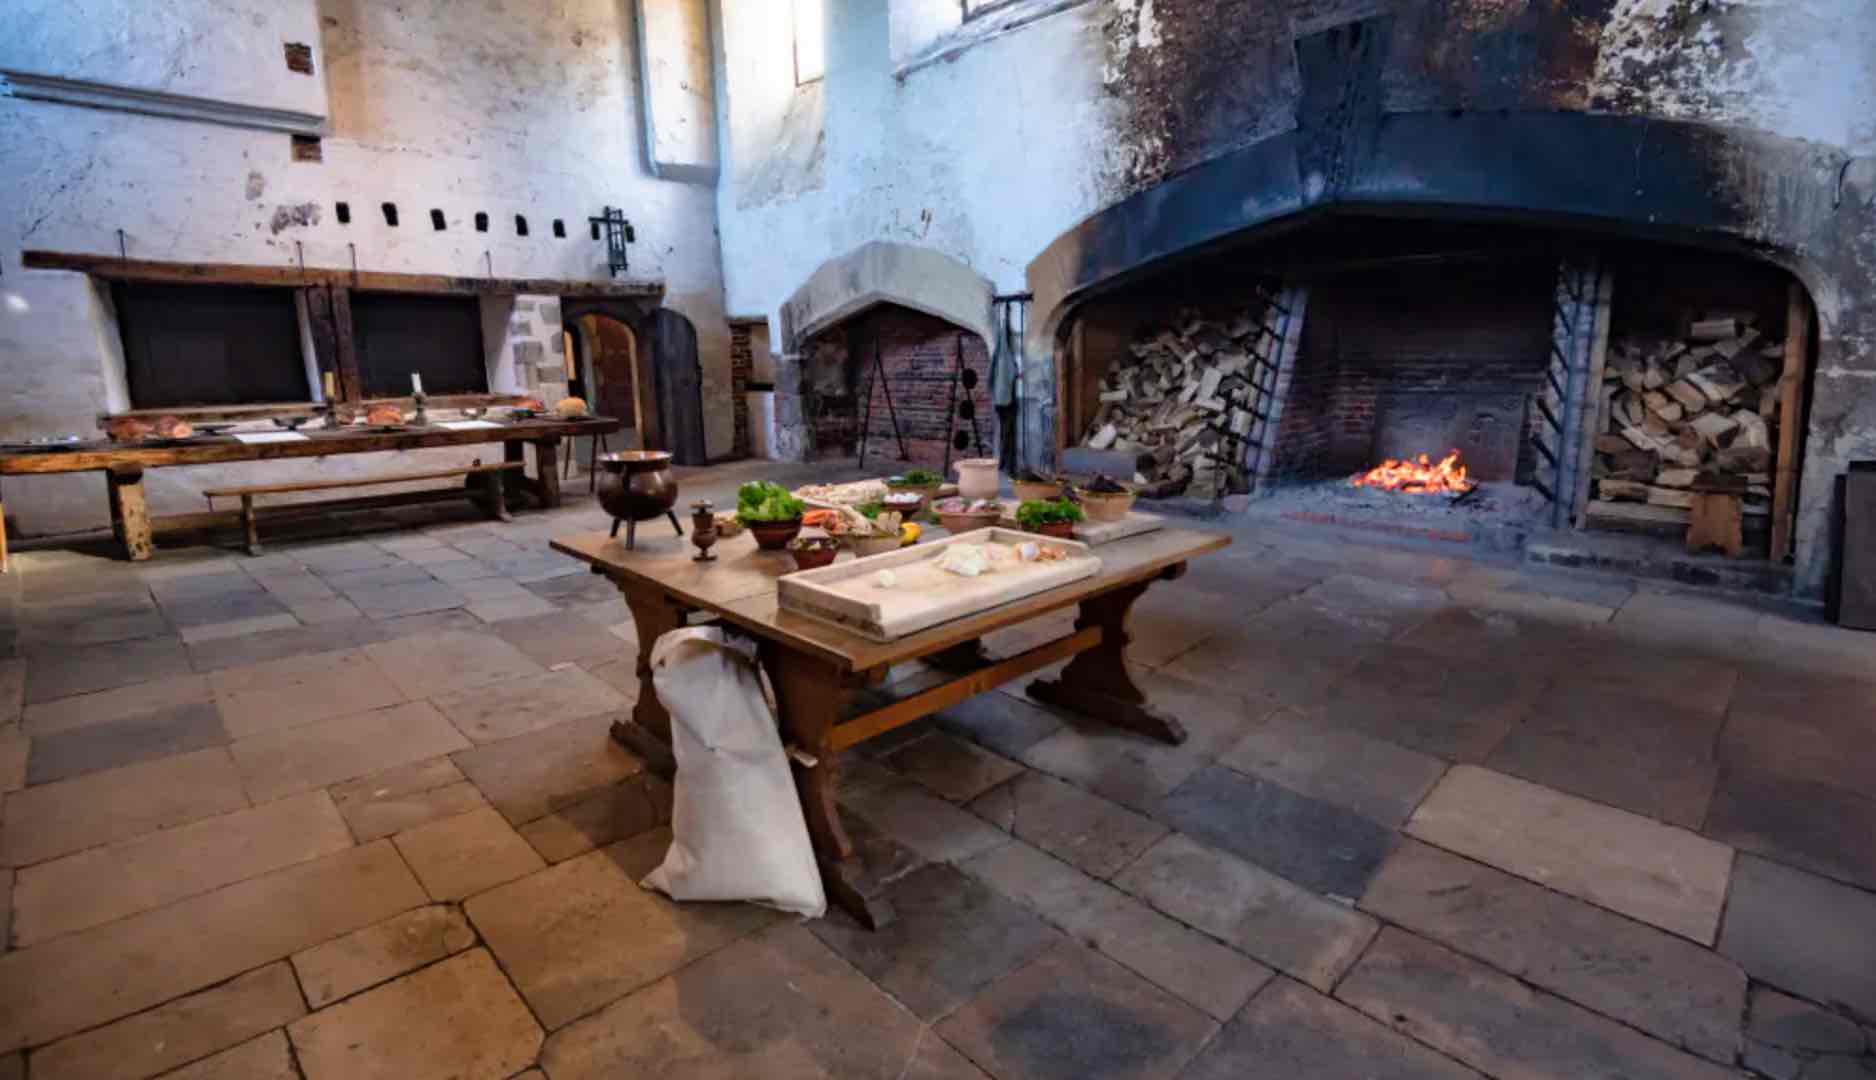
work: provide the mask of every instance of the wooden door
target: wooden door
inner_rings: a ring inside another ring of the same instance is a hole
[[[646,443],[670,451],[677,465],[700,465],[706,463],[701,391],[701,372],[695,328],[683,315],[662,307],[650,313],[640,325],[638,336],[641,368],[649,368],[657,410],[661,444]]]

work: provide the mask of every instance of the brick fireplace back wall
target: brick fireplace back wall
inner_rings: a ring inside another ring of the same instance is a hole
[[[1527,480],[1530,466],[1523,436],[1529,399],[1542,382],[1550,343],[1555,261],[1535,259],[1417,264],[1323,277],[1311,281],[1308,313],[1289,396],[1282,410],[1275,461],[1277,479],[1295,481],[1352,473],[1385,458],[1425,453],[1436,457],[1457,447],[1474,475],[1485,480]]]
[[[989,356],[984,340],[940,318],[886,304],[819,335],[815,344],[817,359],[821,350],[844,357],[846,398],[839,400],[824,394],[814,424],[815,452],[823,456],[855,454],[860,426],[865,423],[869,456],[899,457],[892,418],[895,412],[909,461],[936,470],[945,464],[947,418],[953,406],[952,384],[961,346],[964,365],[976,372],[978,383],[972,391],[957,386],[956,402],[969,398],[974,404],[985,456],[995,456],[995,419],[989,396]],[[872,377],[875,346],[886,375],[882,386]],[[952,450],[950,460],[978,455],[974,444],[964,451]],[[971,432],[970,421],[958,418],[956,430]],[[872,395],[870,420],[863,394]]]

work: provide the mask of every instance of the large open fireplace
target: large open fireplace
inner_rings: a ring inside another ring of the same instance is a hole
[[[1810,317],[1788,274],[1746,257],[1623,237],[1502,224],[1454,223],[1349,213],[1214,252],[1137,280],[1078,309],[1069,328],[1060,418],[1067,467],[1128,475],[1149,497],[1215,504],[1250,495],[1259,513],[1520,547],[1541,531],[1618,531],[1761,565],[1789,536],[1789,513],[1797,482],[1807,335],[1790,335],[1791,311]]]

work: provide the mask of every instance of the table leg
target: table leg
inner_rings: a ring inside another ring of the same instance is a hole
[[[1057,680],[1034,680],[1027,690],[1036,700],[1172,744],[1184,743],[1188,735],[1179,721],[1153,708],[1130,675],[1124,652],[1127,643],[1126,618],[1132,604],[1151,586],[1151,580],[1126,586],[1082,601],[1075,629],[1101,628],[1102,642],[1072,659]],[[1177,564],[1159,575],[1169,581],[1183,575],[1185,564]]]
[[[832,741],[834,726],[865,679],[842,671],[815,658],[764,641],[761,654],[775,693],[783,742],[800,753],[791,754],[791,764],[805,821],[829,899],[873,931],[893,921],[893,909],[882,898],[866,895],[860,884],[864,871],[841,817],[836,800],[839,753]]]
[[[659,701],[652,680],[651,652],[659,636],[686,625],[688,610],[660,591],[646,588],[615,578],[614,583],[626,601],[632,614],[638,640],[636,673],[639,680],[638,700],[629,719],[617,721],[611,727],[612,738],[645,759],[650,769],[668,778],[675,772],[675,763],[671,750],[671,721],[668,713]]]
[[[252,495],[243,493],[240,497],[242,519],[244,527],[247,553],[251,556],[258,556],[262,554],[262,547],[258,539],[257,523]]]
[[[543,509],[551,509],[561,505],[561,479],[558,467],[559,439],[549,439],[535,442],[536,462],[536,484]]]
[[[112,469],[106,473],[114,534],[122,541],[127,558],[132,561],[146,561],[152,557],[154,548],[151,524],[142,483],[142,469]]]
[[[536,491],[525,472],[525,442],[517,440],[508,440],[503,442],[504,463],[523,463],[523,469],[506,471],[502,475],[508,502],[512,505],[519,497],[536,495]]]

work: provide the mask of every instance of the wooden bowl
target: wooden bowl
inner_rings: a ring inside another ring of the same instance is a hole
[[[800,531],[802,526],[801,520],[798,516],[786,521],[752,522],[746,524],[760,549],[774,551],[784,549],[790,540],[794,539]]]
[[[1019,501],[1053,501],[1060,498],[1065,486],[1060,480],[1040,481],[1014,480],[1012,484],[1014,496]]]
[[[1085,514],[1091,521],[1106,522],[1118,521],[1126,517],[1135,502],[1136,494],[1130,491],[1119,493],[1094,493],[1078,488],[1075,493]]]
[[[889,536],[854,537],[849,541],[858,559],[895,550],[900,546],[900,537],[896,533]]]
[[[831,564],[839,554],[839,545],[816,538],[804,544],[796,541],[789,542],[787,549],[793,558],[797,570],[807,570],[816,569]]]
[[[993,509],[979,512],[955,512],[937,511],[941,526],[954,535],[996,525],[1002,516],[1000,510]]]
[[[881,500],[881,505],[884,510],[901,514],[903,520],[910,520],[926,508],[930,500],[930,494],[926,488],[904,488],[889,491],[888,495]]]

